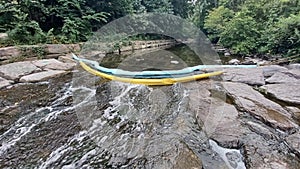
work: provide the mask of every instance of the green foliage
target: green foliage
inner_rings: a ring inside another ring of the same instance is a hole
[[[204,25],[205,19],[209,12],[211,10],[218,5],[214,2],[216,1],[204,0],[197,0],[195,3],[193,11],[193,13],[190,18],[191,21],[197,26],[202,29],[203,29]]]
[[[209,14],[206,19],[204,26],[205,29],[211,41],[215,43],[218,42],[220,34],[226,30],[227,23],[233,18],[234,14],[235,13],[231,10],[222,6],[217,7],[219,8],[214,8],[213,10],[209,12]]]
[[[297,15],[291,14],[289,17],[285,18],[280,18],[278,22],[277,22],[270,28],[268,44],[268,48],[276,53],[286,53],[286,54],[291,56],[296,55],[300,53],[300,11]]]
[[[192,9],[190,4],[188,0],[171,0],[171,3],[173,7],[173,12],[174,14],[182,17],[183,18],[188,18],[189,15]]]
[[[0,32],[8,32],[10,40],[14,44],[24,44],[51,43],[69,43],[83,41],[87,40],[94,27],[98,27],[106,21],[108,14],[104,12],[94,10],[92,7],[96,6],[88,6],[87,0],[38,0],[34,1],[28,0],[17,1],[13,0],[0,1]]]
[[[264,54],[268,53],[275,54],[294,55],[299,52],[299,22],[300,0],[218,0],[218,6],[209,11],[204,21],[204,28],[211,40],[215,43],[219,43],[233,50],[233,52],[240,54]]]
[[[147,12],[151,12],[166,13],[173,13],[173,7],[170,1],[168,0],[143,0],[142,2],[143,6],[145,6]]]
[[[257,42],[260,36],[259,32],[257,29],[255,20],[251,17],[249,16],[239,15],[234,18],[227,24],[226,28],[220,35],[220,43],[227,47],[232,48],[235,53],[242,54],[247,54],[255,52],[256,49],[258,45]]]

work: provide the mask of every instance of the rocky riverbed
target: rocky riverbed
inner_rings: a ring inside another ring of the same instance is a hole
[[[72,62],[53,59],[17,62],[0,66],[0,143],[0,168],[171,168],[178,169],[185,168],[214,169],[218,168],[285,169],[297,169],[300,165],[300,67],[298,64],[285,66],[270,65],[251,69],[226,69],[222,77],[218,77],[170,86],[154,87],[127,84],[116,82],[108,82],[91,76],[83,71]],[[89,78],[95,80],[88,83]]]

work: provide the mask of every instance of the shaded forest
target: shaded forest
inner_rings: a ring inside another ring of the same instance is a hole
[[[3,46],[29,44],[52,43],[69,43],[84,42],[90,37],[92,33],[100,28],[107,23],[118,18],[131,14],[137,14],[149,12],[153,12],[173,14],[189,20],[201,29],[210,39],[213,43],[218,44],[230,49],[237,54],[280,54],[288,56],[297,56],[300,52],[300,0],[197,0],[192,2],[188,0],[33,0],[2,0],[0,3],[0,32],[8,34],[8,38],[0,43]]]

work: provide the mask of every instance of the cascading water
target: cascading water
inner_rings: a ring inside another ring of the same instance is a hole
[[[209,155],[207,160],[222,165],[226,164],[220,160],[213,160],[213,152],[209,147],[208,139],[197,123],[193,111],[189,110],[189,96],[192,91],[185,86],[180,84],[169,86],[152,88],[150,87],[113,82],[102,83],[94,88],[80,87],[70,84],[68,79],[60,88],[53,97],[48,99],[49,103],[42,106],[31,108],[29,113],[20,117],[0,135],[1,145],[1,168],[13,167],[18,168],[22,167],[29,168],[175,168],[184,156],[189,157],[187,153],[197,160],[196,156]],[[81,93],[81,101],[76,104],[71,104],[72,95],[77,92]],[[48,90],[53,90],[51,84],[43,84],[48,86]],[[97,109],[96,114],[91,114],[91,109]],[[88,119],[85,124],[81,123],[83,119]],[[200,162],[192,165],[197,166]]]

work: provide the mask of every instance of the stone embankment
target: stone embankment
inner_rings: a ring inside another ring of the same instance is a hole
[[[82,44],[47,44],[45,45],[15,46],[0,48],[0,65],[18,61],[32,60],[41,59],[64,58],[64,56],[71,52],[77,52],[86,47]],[[122,46],[120,45],[115,46],[114,44],[105,44],[104,46],[100,44],[93,44],[93,46],[99,46],[103,48],[102,51],[103,54],[108,53],[120,53],[131,52],[135,50],[147,49],[152,48],[167,48],[173,46],[177,44],[177,42],[173,40],[155,40],[151,41],[134,41]]]

